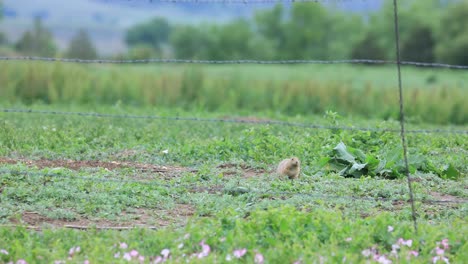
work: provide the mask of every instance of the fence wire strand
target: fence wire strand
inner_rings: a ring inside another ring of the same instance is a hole
[[[0,57],[0,61],[32,61],[57,62],[87,64],[148,64],[152,63],[159,64],[163,64],[167,63],[174,64],[271,64],[269,65],[278,64],[378,64],[396,64],[412,66],[438,68],[461,69],[468,69],[468,65],[456,65],[440,63],[413,62],[411,61],[401,61],[362,59],[334,60],[253,60],[249,59],[241,60],[203,60],[181,59],[163,59],[157,58],[125,60],[101,59],[94,59],[90,60],[86,59],[70,58],[57,58],[47,57],[25,56],[13,56],[11,57],[5,56]]]
[[[353,131],[376,132],[381,132],[400,133],[400,129],[384,128],[361,127],[347,126],[335,126],[315,124],[292,122],[273,120],[249,120],[238,118],[205,118],[191,117],[169,116],[141,115],[119,114],[109,114],[86,112],[69,112],[44,110],[22,109],[0,109],[0,112],[7,113],[23,113],[32,114],[55,115],[76,116],[89,117],[104,118],[127,119],[144,119],[157,120],[180,121],[206,122],[219,123],[233,123],[267,125],[274,125],[300,127],[314,129],[340,130]],[[435,129],[415,129],[413,130],[407,130],[406,133],[425,134],[441,133],[454,134],[464,134],[468,135],[468,130],[457,130]]]
[[[388,198],[386,197],[368,197],[339,195],[324,195],[315,193],[307,192],[277,191],[260,191],[252,188],[241,186],[200,186],[200,184],[182,184],[178,183],[174,184],[164,184],[160,182],[137,180],[115,179],[104,177],[87,177],[76,175],[71,175],[55,173],[35,172],[4,169],[0,169],[0,175],[4,174],[15,175],[20,175],[28,177],[46,177],[70,180],[79,180],[103,183],[136,184],[148,185],[157,187],[174,188],[183,188],[197,192],[206,192],[211,193],[218,192],[229,193],[236,192],[236,188],[240,187],[243,188],[242,192],[238,194],[253,194],[271,196],[304,196],[317,199],[330,200],[339,200],[343,199],[348,200],[358,200],[376,202],[390,202],[394,203],[401,202],[407,202],[410,200]],[[420,199],[422,200],[413,200],[425,204],[464,204],[468,203],[468,199],[448,200]]]

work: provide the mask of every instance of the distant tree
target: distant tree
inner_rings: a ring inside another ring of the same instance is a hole
[[[414,25],[411,29],[406,37],[401,44],[401,55],[402,59],[407,61],[426,62],[434,62],[434,52],[435,42],[432,31],[429,27],[421,25]]]
[[[447,63],[468,65],[468,11],[468,2],[464,1],[455,3],[445,10],[444,14],[440,22],[440,27],[438,31],[436,54],[437,58],[443,62]]]
[[[215,41],[216,47],[208,49],[208,56],[210,59],[223,60],[233,60],[251,58],[257,54],[251,49],[250,41],[255,37],[247,20],[239,19],[226,24],[212,28],[211,32],[210,32]]]
[[[292,7],[289,19],[285,24],[286,29],[286,34],[284,51],[282,52],[283,58],[292,59],[325,59],[328,53],[328,49],[326,40],[327,36],[328,23],[327,16],[329,11],[323,5],[309,5],[306,3],[295,3]]]
[[[23,54],[29,55],[44,56],[54,56],[57,49],[50,31],[43,27],[40,17],[36,17],[34,21],[34,27],[32,31],[26,31],[16,44],[15,47],[17,51]]]
[[[445,4],[440,0],[406,0],[404,1],[399,1],[398,17],[399,21],[400,44],[403,46],[403,42],[407,42],[406,45],[410,45],[410,42],[418,42],[418,44],[414,43],[412,45],[423,44],[418,40],[412,37],[414,33],[425,34],[424,37],[429,38],[428,28],[433,33],[440,20],[440,10],[445,9]],[[395,42],[394,23],[393,0],[385,0],[381,9],[370,16],[369,24],[370,30],[377,39],[378,45],[385,50],[387,59],[395,59]],[[431,45],[426,45],[423,49],[424,54],[430,53],[429,49]],[[420,29],[425,27],[425,31]]]
[[[72,39],[69,44],[69,46],[67,52],[67,57],[73,58],[86,59],[95,59],[98,57],[97,54],[96,48],[95,48],[89,35],[86,30],[82,29],[81,29]]]
[[[132,27],[127,31],[125,39],[126,43],[130,46],[140,45],[143,44],[148,46],[152,46],[154,49],[159,51],[161,49],[161,45],[168,42],[169,38],[172,28],[168,21],[164,18],[157,17],[152,20],[148,22],[136,25]]]
[[[171,35],[170,42],[175,54],[176,58],[185,59],[209,59],[209,55],[208,53],[212,54],[214,52],[210,49],[216,49],[216,41],[214,35],[205,29],[208,27],[197,27],[188,25],[186,26],[180,26],[176,27]]]
[[[360,41],[356,43],[351,52],[351,59],[365,59],[382,60],[386,59],[386,51],[379,45],[378,37],[371,32],[368,32],[366,36]]]
[[[275,53],[276,53],[272,59],[281,59],[281,51],[284,51],[286,39],[285,18],[284,20],[285,13],[283,9],[283,5],[278,4],[271,9],[258,11],[255,15],[255,25],[256,29],[264,39],[270,43],[269,45],[273,48]]]

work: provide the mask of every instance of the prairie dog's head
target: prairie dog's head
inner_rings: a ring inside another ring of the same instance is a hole
[[[295,168],[300,166],[300,162],[298,158],[297,157],[294,157],[290,158],[290,167]]]

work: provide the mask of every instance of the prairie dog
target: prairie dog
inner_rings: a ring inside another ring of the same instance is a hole
[[[293,157],[291,158],[285,159],[280,162],[278,166],[277,171],[280,175],[288,176],[289,179],[294,179],[299,178],[300,170],[300,161],[297,157]]]

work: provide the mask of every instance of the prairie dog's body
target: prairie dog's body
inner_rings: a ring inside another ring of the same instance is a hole
[[[277,171],[280,175],[288,176],[289,179],[294,179],[299,178],[300,170],[300,162],[298,158],[297,157],[293,157],[291,158],[285,159],[280,162],[278,166]]]

